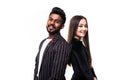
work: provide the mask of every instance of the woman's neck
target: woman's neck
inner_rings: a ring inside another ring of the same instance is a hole
[[[83,41],[84,37],[79,37],[75,36],[74,38],[82,42],[84,46],[84,39]]]
[[[74,38],[83,42],[83,37],[79,37],[75,36]]]

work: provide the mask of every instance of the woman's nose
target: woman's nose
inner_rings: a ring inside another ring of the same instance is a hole
[[[86,26],[83,26],[82,29],[85,30],[87,29]]]

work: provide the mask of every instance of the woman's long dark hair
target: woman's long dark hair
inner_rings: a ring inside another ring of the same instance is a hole
[[[87,27],[88,25],[87,19],[83,16],[79,15],[75,15],[77,16],[73,16],[70,21],[68,35],[68,40],[67,40],[69,44],[71,41],[73,37],[74,39],[75,33],[76,31],[79,23],[81,19],[85,19],[87,23]],[[86,48],[87,48],[89,57],[89,63],[91,67],[92,65],[92,60],[90,50],[89,43],[89,39],[88,32],[87,32],[83,40],[84,43]]]

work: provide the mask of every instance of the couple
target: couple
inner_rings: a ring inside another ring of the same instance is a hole
[[[77,16],[72,17],[71,21],[70,21],[68,38],[68,42],[61,36],[60,31],[64,26],[66,20],[66,16],[64,12],[61,8],[57,7],[54,7],[50,13],[49,16],[46,27],[49,34],[47,38],[42,41],[41,42],[40,44],[38,53],[36,57],[34,73],[34,80],[66,80],[64,74],[65,76],[65,71],[67,63],[68,64],[73,66],[74,73],[71,80],[95,80],[97,79],[93,69],[92,67],[91,60],[90,50],[89,46],[88,29],[87,19],[85,17],[77,15]]]

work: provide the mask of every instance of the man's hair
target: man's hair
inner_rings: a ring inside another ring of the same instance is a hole
[[[54,13],[60,15],[63,20],[62,19],[62,24],[64,24],[66,20],[66,16],[64,11],[60,8],[58,7],[54,7],[50,13],[50,15]]]

